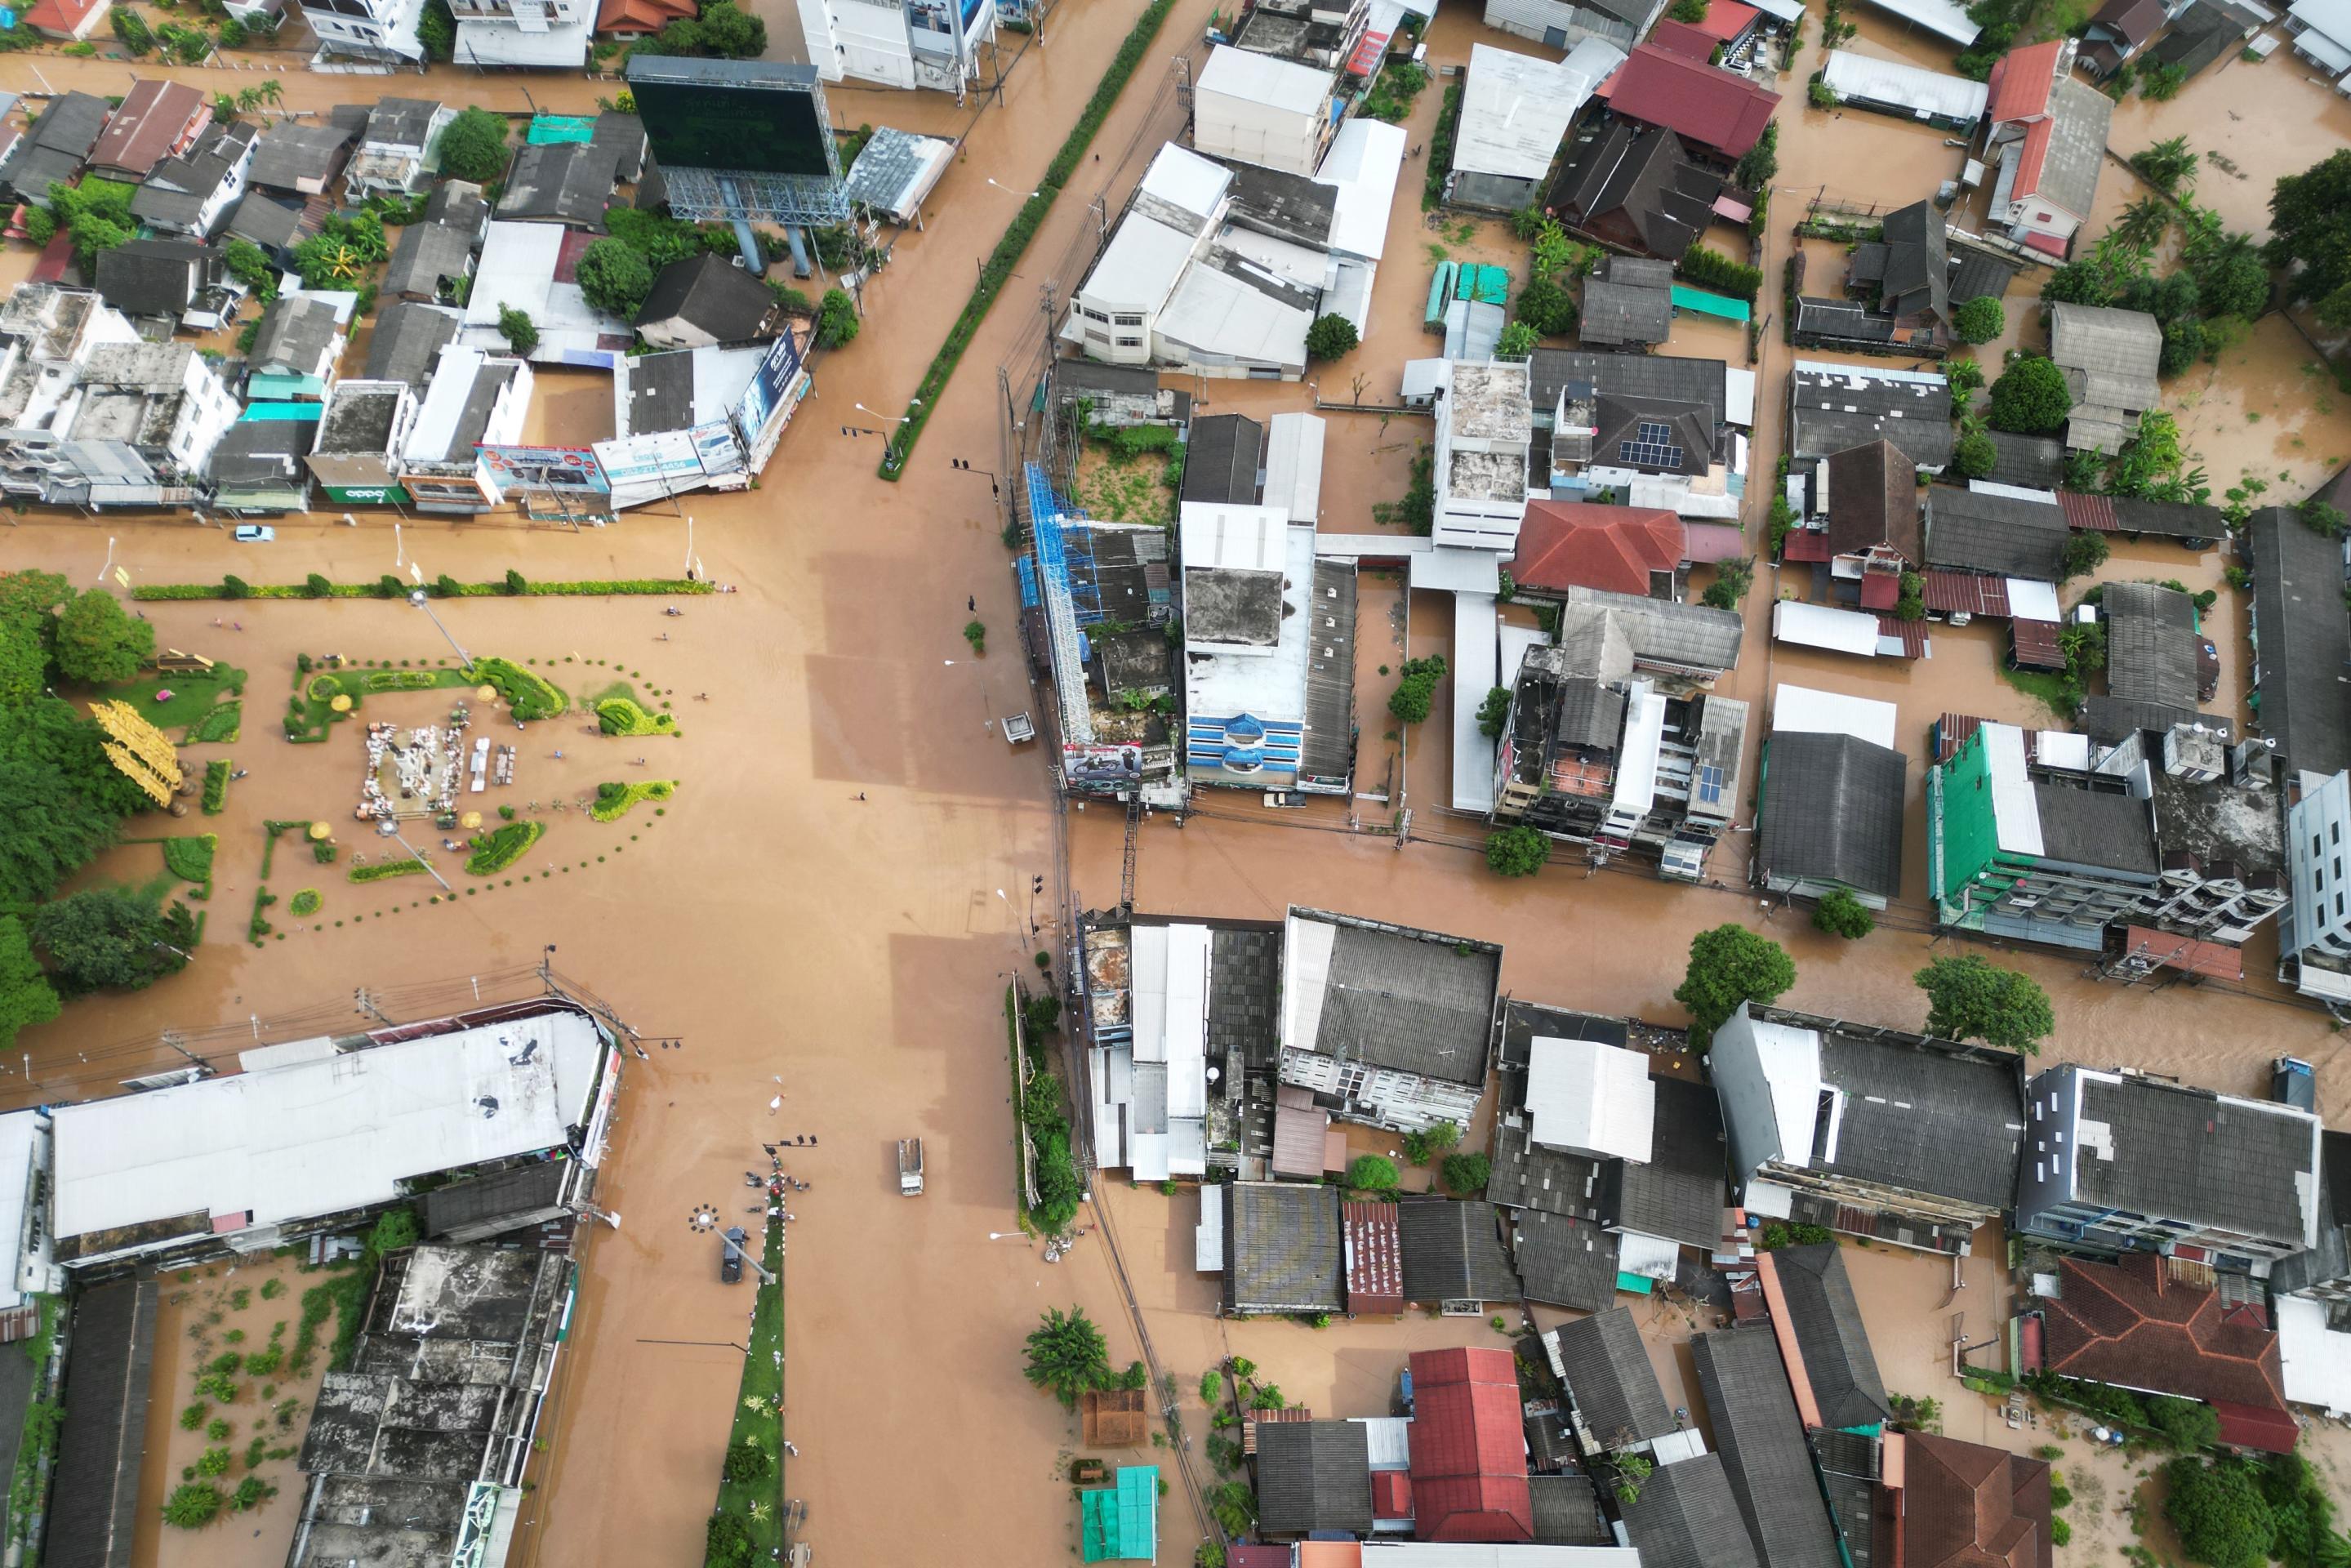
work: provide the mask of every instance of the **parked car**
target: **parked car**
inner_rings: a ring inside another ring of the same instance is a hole
[[[743,1274],[742,1249],[747,1239],[747,1233],[743,1228],[734,1227],[725,1232],[726,1246],[723,1250],[720,1278],[723,1283],[733,1284],[739,1282]]]
[[[275,536],[274,528],[268,525],[239,525],[234,529],[232,537],[235,542],[273,542]]]

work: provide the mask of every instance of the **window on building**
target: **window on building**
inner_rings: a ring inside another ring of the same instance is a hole
[[[2329,823],[2330,841],[2339,844],[2341,838],[2341,824],[2337,822]]]
[[[1128,348],[1140,348],[1143,344],[1143,340],[1139,337],[1122,336],[1116,339],[1117,346]]]
[[[1116,313],[1113,319],[1114,325],[1128,327],[1141,327],[1144,322],[1144,317],[1138,313]]]

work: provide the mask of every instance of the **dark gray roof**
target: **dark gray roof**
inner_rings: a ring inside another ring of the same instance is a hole
[[[387,306],[376,319],[363,371],[365,379],[400,381],[422,387],[437,365],[440,350],[455,340],[463,320],[455,312],[422,303],[403,301]]]
[[[2106,626],[2106,678],[2111,694],[2126,700],[2193,706],[2199,692],[2195,606],[2187,594],[2153,583],[2117,581],[2105,584],[2101,598]]]
[[[2062,580],[2064,553],[2069,534],[2064,512],[2056,503],[2037,501],[1936,484],[1928,489],[1927,561],[1933,566],[2053,583]]]
[[[1555,742],[1559,746],[1575,746],[1596,751],[1613,752],[1620,741],[1627,698],[1622,687],[1588,676],[1569,676],[1560,682]]]
[[[1234,177],[1229,189],[1229,218],[1241,227],[1319,248],[1327,244],[1335,212],[1337,187],[1301,175],[1238,162],[1227,164]]]
[[[1667,601],[1573,585],[1566,591],[1565,603],[1614,611],[1636,660],[1722,672],[1736,666],[1745,625],[1739,612]]]
[[[122,1280],[89,1289],[74,1304],[67,1375],[70,1390],[59,1434],[41,1560],[62,1568],[121,1568],[131,1561],[152,1369],[157,1283]]]
[[[1833,455],[1829,460],[1829,519],[1826,530],[1831,550],[1837,555],[1864,554],[1879,546],[1887,546],[1914,566],[1923,559],[1923,532],[1917,470],[1907,455],[1890,442],[1880,440]]]
[[[1334,1312],[1344,1311],[1340,1190],[1332,1186],[1241,1182],[1227,1186],[1225,1305],[1238,1312]]]
[[[34,203],[45,203],[51,186],[71,183],[84,163],[80,155],[32,144],[28,140],[19,140],[1,178],[18,199]]]
[[[1662,287],[1620,284],[1595,277],[1586,280],[1578,331],[1583,340],[1595,343],[1651,345],[1663,342],[1670,336],[1672,316],[1670,291]]]
[[[83,165],[113,110],[104,98],[75,89],[54,100],[26,133],[16,141],[5,165],[0,167],[0,180],[21,199],[33,202],[45,201],[49,185],[69,182]]]
[[[1954,438],[1948,385],[1938,379],[1930,382],[1892,379],[1861,367],[1839,366],[1827,369],[1793,369],[1791,373],[1791,455],[1797,460],[1823,457],[1879,437],[1895,442],[1920,468],[1939,469],[1949,461]]]
[[[1256,1472],[1259,1531],[1267,1536],[1301,1536],[1316,1531],[1370,1532],[1373,1521],[1367,1427],[1358,1420],[1328,1419],[1301,1422],[1264,1422],[1258,1424]]]
[[[1895,317],[1925,315],[1948,321],[1952,299],[1944,219],[1940,212],[1923,200],[1886,214],[1883,221],[1883,243],[1886,246],[1880,308]]]
[[[201,287],[218,279],[220,249],[186,239],[142,239],[131,241],[99,255],[96,270],[96,289],[110,305],[130,316],[179,316]]]
[[[1604,1217],[1614,1228],[1711,1249],[1721,1239],[1726,1197],[1726,1157],[1719,1100],[1710,1087],[1688,1080],[1660,1078],[1652,1081],[1656,1096],[1651,1155],[1647,1163],[1609,1160],[1601,1168],[1599,1201]]]
[[[1808,1434],[1832,1519],[1853,1568],[1871,1568],[1878,1554],[1877,1511],[1881,1438],[1875,1436],[1823,1429]]]
[[[1708,408],[1701,402],[1604,395],[1597,398],[1591,449],[1595,461],[1648,472],[1671,473],[1695,477],[1705,476],[1714,452],[1716,430]],[[1647,440],[1643,426],[1662,426],[1672,438],[1661,444]],[[1652,444],[1666,448],[1665,455],[1642,449]],[[1681,453],[1679,464],[1670,461],[1671,451]]]
[[[1562,1379],[1586,1430],[1599,1447],[1615,1448],[1654,1439],[1676,1430],[1675,1421],[1629,1309],[1612,1307],[1553,1330],[1549,1336]]]
[[[2306,1236],[2303,1192],[2318,1185],[2314,1122],[2286,1107],[2224,1099],[2210,1092],[2146,1078],[2110,1079],[2078,1073],[2082,1119],[2104,1124],[2108,1130],[2110,1156],[2073,1160],[2074,1188],[2082,1200],[2157,1218],[2219,1228],[2273,1240],[2300,1242]]]
[[[310,450],[317,431],[317,405],[307,405],[308,417],[289,419],[240,420],[232,424],[214,449],[207,465],[207,476],[218,484],[257,485],[277,481],[300,486],[308,482],[308,469],[301,460]]]
[[[1263,448],[1263,425],[1238,413],[1200,416],[1192,422],[1187,434],[1180,501],[1254,505],[1258,492],[1258,474]]]
[[[1994,483],[2025,488],[2054,489],[2064,478],[2066,449],[2059,437],[1986,431],[1997,453],[1993,468],[1983,477]]]
[[[2002,298],[2018,272],[2016,264],[1971,247],[1960,246],[1952,253],[1959,264],[1951,277],[1948,291],[1950,299],[1960,302],[1980,297]]]
[[[2328,1130],[2321,1133],[2321,1180],[2318,1189],[2319,1218],[2316,1247],[2277,1260],[2272,1265],[2271,1284],[2274,1294],[2294,1294],[2314,1286],[2351,1278],[2351,1237],[2346,1234],[2345,1217],[2351,1214],[2351,1134]]]
[[[1638,1551],[1641,1568],[1761,1568],[1740,1512],[1719,1453],[1708,1453],[1657,1469],[1641,1484],[1636,1500],[1619,1508],[1630,1543]]]
[[[1608,353],[1538,347],[1530,357],[1531,402],[1539,421],[1549,417],[1571,383],[1590,388],[1593,395],[1651,399],[1704,405],[1718,428],[1726,422],[1726,367],[1723,361],[1660,355]]]
[[[1355,740],[1353,730],[1353,682],[1357,579],[1353,563],[1318,558],[1313,568],[1311,601],[1307,612],[1312,622],[1309,650],[1303,736],[1301,747],[1300,770],[1308,777],[1343,778],[1351,773]]]
[[[636,355],[630,365],[629,431],[623,434],[645,434],[686,429],[694,423],[694,350],[677,350]]]
[[[1544,1545],[1611,1545],[1614,1541],[1600,1510],[1595,1486],[1590,1477],[1581,1473],[1535,1474],[1527,1478],[1532,1510],[1533,1543]]]
[[[782,325],[782,310],[766,284],[726,256],[706,253],[666,266],[656,277],[635,320],[639,326],[682,320],[723,343],[742,343],[777,335]]]
[[[1761,1568],[1806,1568],[1837,1562],[1836,1543],[1775,1334],[1766,1325],[1695,1335],[1689,1343],[1692,1359],[1727,1478]]]
[[[1618,1239],[1590,1221],[1533,1208],[1517,1210],[1512,1220],[1516,1240],[1516,1265],[1527,1300],[1588,1312],[1604,1311],[1614,1303],[1618,1272]]]
[[[1499,968],[1500,950],[1491,945],[1373,925],[1320,912],[1292,910],[1292,917],[1330,925],[1333,931],[1314,1040],[1291,1040],[1292,1047],[1421,1076],[1483,1088]],[[1304,984],[1293,975],[1286,984]]]
[[[606,110],[596,116],[590,145],[610,150],[614,153],[616,178],[624,183],[635,183],[643,172],[647,148],[647,138],[642,120],[635,114]]]
[[[381,287],[383,295],[436,298],[443,285],[465,277],[471,271],[472,249],[470,235],[455,228],[428,222],[406,225],[394,246]]]
[[[1614,120],[1583,134],[1570,147],[1549,201],[1565,223],[1587,229],[1608,228],[1622,236],[1628,229],[1651,256],[1677,263],[1712,222],[1712,205],[1723,191],[1723,179],[1691,163],[1678,138],[1670,131]]]
[[[1600,1215],[1598,1193],[1600,1162],[1545,1147],[1533,1142],[1531,1121],[1521,1113],[1499,1118],[1495,1126],[1492,1176],[1487,1189],[1489,1198],[1508,1207],[1549,1212],[1596,1222]]]
[[[604,212],[618,179],[619,152],[613,146],[590,143],[525,144],[517,149],[495,212],[499,220],[551,222],[601,232]]]
[[[1796,300],[1796,330],[1801,339],[1830,339],[1863,344],[1892,344],[1898,329],[1894,317],[1863,303],[1841,298],[1802,296]],[[1926,340],[1922,329],[1905,340],[1918,344]]]
[[[297,295],[279,298],[264,311],[248,361],[249,369],[259,373],[287,373],[303,375],[317,374],[320,357],[340,333],[335,305],[320,298]]]
[[[1278,927],[1262,929],[1220,925],[1212,927],[1207,1025],[1207,1048],[1213,1057],[1236,1058],[1253,1068],[1271,1068],[1278,1055],[1278,1019],[1281,935]]]
[[[460,231],[469,236],[477,238],[491,213],[481,185],[460,180],[445,180],[434,188],[423,211],[423,221]]]
[[[423,148],[433,122],[442,106],[438,101],[402,97],[382,97],[368,109],[363,136],[365,141],[394,146]]]
[[[215,124],[203,132],[186,152],[160,162],[131,197],[131,215],[146,223],[191,226],[197,223],[204,205],[235,172],[256,136],[255,127],[240,120],[224,126]]]
[[[2236,724],[2228,716],[2199,712],[2192,706],[2131,701],[2102,694],[2085,698],[2081,705],[2078,727],[2101,745],[2119,744],[2137,731],[2163,732],[2179,724],[2199,724],[2210,730],[2224,744],[2232,744],[2236,738]]]
[[[346,158],[355,132],[340,124],[305,124],[287,122],[271,128],[260,136],[247,177],[253,185],[295,192],[305,182],[322,184],[333,176]]]
[[[1840,1092],[1834,1158],[1828,1154],[1829,1116],[1824,1109],[1816,1113],[1809,1166],[1866,1184],[1929,1194],[1991,1209],[2005,1207],[2014,1193],[2022,1127],[2022,1094],[2018,1061],[2012,1054],[1896,1039],[1873,1039],[1848,1032],[1834,1021],[1773,1012],[1774,1020],[1821,1030],[1822,1076],[1825,1085]]]
[[[2342,544],[2315,533],[2287,507],[2267,507],[2252,515],[2240,540],[2250,550],[2253,573],[2252,629],[2257,658],[2257,712],[2263,735],[2277,743],[2286,768],[2329,775],[2351,766],[2351,706],[2344,682],[2351,659],[2351,625],[2343,599],[2345,575]]]
[[[2148,803],[2117,790],[2095,790],[2070,783],[2038,779],[2032,780],[2043,843],[2042,859],[2154,875],[2160,868]]]
[[[1772,1255],[1803,1371],[1825,1427],[1841,1428],[1876,1425],[1892,1417],[1893,1413],[1873,1354],[1838,1243],[1829,1243],[1778,1249]]]
[[[1481,1201],[1455,1201],[1438,1197],[1412,1197],[1399,1203],[1399,1241],[1404,1298],[1408,1301],[1428,1304],[1452,1301],[1511,1301],[1520,1296],[1520,1282],[1499,1239],[1495,1205]]]
[[[1907,789],[1907,759],[1901,753],[1850,735],[1805,732],[1776,732],[1768,738],[1762,799],[1757,829],[1759,867],[1769,879],[1835,883],[1858,892],[1896,898],[1901,887],[1903,817]]]
[[[472,1231],[509,1219],[526,1219],[559,1202],[564,1184],[565,1162],[538,1161],[505,1171],[428,1190],[423,1200],[423,1232],[429,1239],[439,1239],[460,1229]]]
[[[246,240],[266,249],[288,250],[307,237],[304,207],[281,202],[256,191],[239,200],[224,230],[224,238]]]
[[[2192,77],[2226,53],[2233,53],[2238,44],[2270,18],[2223,0],[2197,0],[2176,19],[2169,33],[2152,47],[2151,57],[2163,64],[2176,66]]]

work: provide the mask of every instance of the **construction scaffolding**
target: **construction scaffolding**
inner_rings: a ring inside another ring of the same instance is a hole
[[[1024,465],[1024,488],[1032,534],[1065,747],[1092,746],[1093,736],[1090,701],[1086,685],[1079,608],[1073,599],[1070,567],[1071,545],[1062,519],[1076,511],[1053,492],[1045,469],[1036,462]],[[1078,550],[1085,560],[1085,580],[1090,594],[1092,591],[1091,550],[1081,533]],[[1102,620],[1097,593],[1092,610],[1092,623]]]

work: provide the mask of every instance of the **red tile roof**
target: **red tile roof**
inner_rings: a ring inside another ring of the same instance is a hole
[[[1416,1403],[1408,1439],[1416,1539],[1439,1542],[1531,1542],[1531,1504],[1515,1364],[1510,1353],[1490,1346],[1415,1352],[1408,1357]]]
[[[1832,560],[1834,554],[1825,530],[1804,528],[1798,528],[1792,530],[1783,538],[1782,554],[1785,561],[1824,563]]]
[[[1414,1511],[1410,1474],[1402,1470],[1377,1470],[1371,1475],[1374,1518],[1380,1520],[1410,1520]]]
[[[2294,1416],[2286,1411],[2241,1406],[2227,1401],[2214,1401],[2211,1405],[2219,1419],[2219,1441],[2229,1446],[2274,1453],[2290,1453],[2298,1440],[2299,1427]]]
[[[2048,114],[2063,39],[2013,49],[1995,64],[1988,81],[1988,116],[1994,126],[2008,120],[2025,120]]]
[[[1510,570],[1517,586],[1562,592],[1569,587],[1581,586],[1646,597],[1650,594],[1652,572],[1672,573],[1687,555],[1686,528],[1675,513],[1664,509],[1539,500],[1529,503]]]
[[[2012,660],[2020,667],[2063,671],[2068,666],[2059,639],[2060,628],[2057,623],[2030,619],[2014,619],[2011,625]]]
[[[1898,601],[1900,572],[1867,570],[1861,578],[1859,600],[1863,609],[1872,611],[1891,611]]]
[[[1913,1431],[1901,1437],[1904,1458],[1900,1505],[1893,1511],[1900,1542],[1892,1559],[1907,1568],[2051,1568],[2051,1473],[2048,1464],[1983,1446]]]
[[[1635,47],[1613,79],[1608,99],[1614,110],[1624,117],[1673,131],[1686,140],[1730,158],[1740,157],[1754,146],[1780,100],[1779,95],[1760,88],[1749,79],[1646,43]]]
[[[1999,618],[2011,615],[2005,579],[1955,570],[1928,568],[1924,573],[1923,599],[1928,609],[1945,613],[1958,612]]]
[[[2012,191],[2013,198],[2021,201],[2037,193],[2053,136],[2055,122],[2053,119],[2045,118],[2032,121],[2028,127],[2022,143]]]
[[[1928,622],[1923,620],[1906,622],[1892,614],[1880,612],[1876,616],[1881,640],[1891,639],[1900,643],[1902,657],[1914,659],[1926,656],[1928,639]]]
[[[2055,493],[2068,528],[2114,533],[2117,527],[2111,498],[2107,497],[2060,489]]]
[[[2228,1312],[2216,1291],[2171,1279],[2168,1260],[2151,1253],[2131,1253],[2108,1265],[2069,1257],[2060,1260],[2062,1297],[2044,1301],[2046,1368],[2057,1375],[2241,1407],[2236,1423],[2250,1446],[2273,1448],[2281,1432],[2293,1429],[2290,1416],[2283,1428],[2256,1417],[2285,1415],[2278,1339],[2273,1332]]]
[[[2124,952],[2155,967],[2176,967],[2190,973],[2236,981],[2243,977],[2243,956],[2240,948],[2147,927],[2130,925],[2123,934]],[[2223,1316],[2224,1323],[2260,1331],[2267,1326],[2257,1315],[2251,1316],[2233,1309]]]
[[[1737,38],[1752,25],[1761,14],[1757,7],[1736,0],[1711,0],[1704,17],[1695,26],[1719,41],[1726,43]]]
[[[38,0],[23,16],[23,26],[46,34],[78,36],[81,24],[94,12],[110,4],[110,0]]]
[[[670,20],[693,17],[696,13],[693,0],[604,0],[599,12],[595,31],[601,32],[625,31],[656,32]]]
[[[1404,1302],[1400,1260],[1400,1216],[1395,1203],[1347,1203],[1341,1205],[1345,1245],[1346,1299],[1349,1314],[1395,1314],[1403,1312]]]
[[[191,145],[210,120],[212,111],[202,91],[181,83],[149,78],[136,81],[110,119],[89,157],[89,167],[104,174],[143,178],[161,162]]]
[[[1699,26],[1667,18],[1658,23],[1649,40],[1652,45],[1684,57],[1710,64],[1713,51],[1720,41],[1711,32]]]

